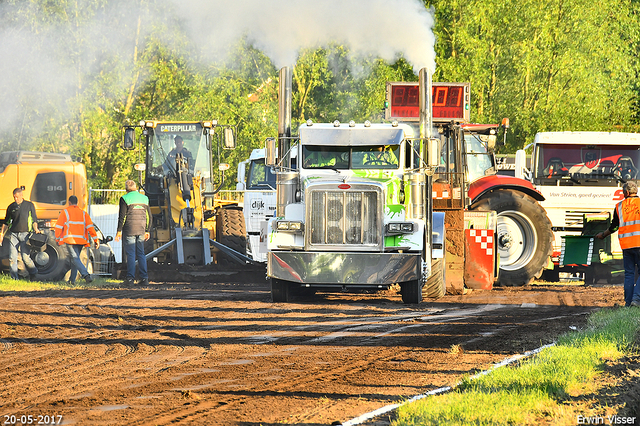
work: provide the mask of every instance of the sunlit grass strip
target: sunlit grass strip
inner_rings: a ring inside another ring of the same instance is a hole
[[[121,282],[116,280],[101,278],[103,277],[96,277],[92,283],[87,283],[79,277],[74,286],[64,281],[50,282],[46,282],[22,280],[13,280],[7,275],[0,275],[0,296],[1,292],[16,291],[39,291],[57,289],[55,290],[72,289],[88,289],[111,288],[115,288],[121,286]]]
[[[567,333],[559,338],[556,345],[544,349],[539,354],[516,365],[492,370],[489,374],[466,378],[450,393],[433,396],[399,407],[393,426],[446,424],[451,425],[511,425],[548,423],[555,424],[575,424],[577,415],[603,415],[615,413],[612,407],[591,407],[586,404],[562,404],[567,398],[593,393],[598,389],[597,380],[605,361],[617,359],[632,351],[634,338],[640,327],[640,310],[636,308],[619,308],[621,309],[599,311],[589,318],[588,327],[583,331]]]

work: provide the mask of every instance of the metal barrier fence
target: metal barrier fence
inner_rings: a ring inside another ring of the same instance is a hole
[[[127,192],[119,189],[95,189],[89,188],[88,212],[92,220],[105,236],[111,236],[115,238],[117,230],[117,224],[119,208],[119,198]],[[244,191],[232,190],[221,190],[216,196],[221,199],[237,201],[241,205],[244,199]],[[107,245],[111,247],[115,258],[115,262],[122,263],[122,242],[111,241]],[[106,270],[111,271],[113,265],[98,265],[101,271]]]
[[[124,190],[98,189],[89,189],[89,199],[88,212],[94,224],[98,227],[105,237],[108,236],[115,238],[117,230],[117,226],[119,206],[119,198],[127,192]],[[106,244],[110,246],[115,258],[115,263],[122,263],[122,242],[112,241]],[[111,271],[115,265],[100,265],[100,270],[106,270]]]
[[[218,198],[226,200],[231,200],[238,201],[240,205],[241,204],[243,203],[244,197],[244,191],[232,190],[222,190],[218,192]]]

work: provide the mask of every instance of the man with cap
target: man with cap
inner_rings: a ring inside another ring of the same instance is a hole
[[[83,248],[90,246],[91,237],[95,242],[96,248],[99,248],[100,244],[95,228],[90,217],[85,211],[78,207],[78,199],[75,195],[71,195],[68,200],[70,205],[61,212],[56,223],[55,230],[55,236],[59,246],[66,243],[71,260],[71,266],[69,282],[74,285],[79,271],[81,276],[88,284],[94,280],[87,270],[80,257]]]
[[[623,251],[623,261],[625,273],[624,278],[624,290],[625,306],[633,306],[640,307],[640,277],[637,282],[635,279],[636,268],[640,268],[640,199],[638,196],[638,188],[636,183],[630,180],[623,185],[623,193],[624,199],[615,206],[613,219],[609,228],[603,232],[597,233],[596,238],[603,239],[608,236],[617,231],[620,245]]]
[[[184,141],[181,135],[177,135],[174,139],[175,146],[167,155],[166,161],[163,165],[165,175],[170,173],[175,175],[176,167],[176,159],[178,155],[182,155],[183,159],[187,161],[188,167],[189,172],[193,174],[195,166],[193,156],[189,150],[184,147]]]

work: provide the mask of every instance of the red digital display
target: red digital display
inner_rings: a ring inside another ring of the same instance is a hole
[[[468,121],[468,98],[465,97],[468,92],[468,83],[461,84],[459,83],[433,83],[432,90],[432,112],[434,120],[447,120]],[[417,83],[389,83],[390,87],[389,99],[389,108],[387,112],[387,119],[393,118],[398,119],[419,119],[419,87]]]

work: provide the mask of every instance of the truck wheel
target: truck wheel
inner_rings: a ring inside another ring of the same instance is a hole
[[[44,250],[39,252],[31,253],[31,257],[38,270],[37,279],[43,281],[57,281],[62,280],[69,269],[67,248],[64,246],[59,246],[52,234],[48,232],[46,245]]]
[[[421,289],[420,280],[413,280],[401,284],[401,294],[403,303],[408,304],[419,304],[422,300],[422,293]]]
[[[242,210],[232,209],[221,209],[217,214],[216,229],[217,241],[222,244],[246,256],[246,230],[244,217]]]
[[[284,303],[289,302],[290,296],[290,284],[286,281],[278,279],[271,278],[271,288],[272,300],[274,303],[278,303],[282,302]]]
[[[531,197],[519,191],[501,189],[489,193],[472,205],[469,210],[486,211],[495,210],[498,214],[496,242],[500,258],[500,269],[498,283],[503,286],[520,286],[529,284],[536,278],[540,277],[547,264],[552,252],[553,235],[551,223],[543,207]]]
[[[446,292],[445,263],[446,263],[444,258],[433,259],[431,274],[429,277],[422,290],[423,297],[437,299],[443,297]]]

